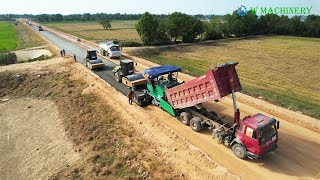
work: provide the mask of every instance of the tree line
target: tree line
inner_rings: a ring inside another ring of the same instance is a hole
[[[25,18],[32,19],[36,20],[40,22],[51,22],[72,21],[99,21],[107,19],[112,20],[137,20],[141,18],[143,14],[125,14],[117,13],[113,14],[107,13],[97,13],[93,14],[89,13],[85,13],[81,14],[72,14],[68,15],[56,14],[42,14],[38,15],[26,14],[0,14],[0,21],[9,21],[15,18]],[[195,15],[191,15],[194,17],[198,19],[205,19],[209,18],[214,15],[204,15],[199,14]],[[157,14],[156,16],[160,19],[164,19],[165,18],[169,16],[166,14]]]
[[[169,15],[166,18],[160,19],[158,17],[147,12],[142,15],[136,26],[137,31],[145,45],[160,45],[169,44],[173,41],[181,40],[183,42],[193,42],[197,40],[211,40],[232,37],[241,37],[255,35],[264,35],[269,34],[294,36],[313,37],[320,38],[320,16],[314,15],[308,15],[302,22],[301,17],[297,16],[290,18],[287,16],[279,16],[275,14],[270,14],[259,16],[259,17],[250,11],[244,16],[239,16],[235,10],[232,14],[228,14],[224,16],[212,16],[209,22],[207,21],[199,20],[199,18],[182,13],[176,12]]]

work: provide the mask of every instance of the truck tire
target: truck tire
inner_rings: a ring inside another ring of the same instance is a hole
[[[195,117],[191,119],[190,122],[190,127],[196,132],[198,132],[202,130],[203,129],[203,125],[201,123],[201,118],[199,117]]]
[[[179,117],[179,121],[180,120],[182,124],[187,125],[191,124],[190,123],[191,116],[190,113],[184,112],[182,112]]]
[[[232,146],[232,150],[235,156],[241,159],[242,159],[246,158],[246,151],[245,147],[237,143]]]
[[[121,83],[121,78],[117,72],[114,74],[115,78],[116,81]]]

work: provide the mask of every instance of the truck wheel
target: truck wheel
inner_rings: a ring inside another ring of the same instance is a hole
[[[194,117],[196,118],[192,118],[190,121],[190,126],[194,131],[198,132],[203,129],[203,125],[201,123],[201,118],[199,117]]]
[[[246,156],[246,149],[241,145],[237,143],[232,146],[232,150],[235,156],[241,159],[244,159]]]
[[[189,125],[190,123],[191,115],[190,114],[186,112],[182,112],[179,117],[179,120],[185,125]]]

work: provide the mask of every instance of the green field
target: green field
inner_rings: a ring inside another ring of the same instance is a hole
[[[0,51],[8,51],[13,50],[17,47],[16,36],[16,29],[15,24],[14,24],[10,22],[0,22]]]
[[[79,37],[84,39],[97,41],[106,40],[130,41],[141,42],[140,36],[138,34],[135,28],[135,25],[137,21],[134,20],[130,21],[112,21],[111,24],[112,28],[108,30],[104,30],[102,26],[97,22],[96,21],[92,22],[58,22],[42,23],[50,27]]]
[[[237,68],[243,88],[243,92],[256,97],[260,96],[264,99],[273,103],[318,118],[320,118],[320,39],[278,36],[269,36],[238,40],[225,40],[208,43],[204,43],[163,47],[159,47],[150,49],[142,48],[128,53],[141,57],[160,64],[170,64],[179,66],[183,68],[184,72],[193,75],[201,75],[211,68],[219,64],[234,61],[239,62]]]
[[[13,22],[0,22],[0,51],[9,51],[21,49],[29,48],[42,45],[44,44],[43,40],[39,37],[30,29],[19,23],[18,22],[16,26]]]

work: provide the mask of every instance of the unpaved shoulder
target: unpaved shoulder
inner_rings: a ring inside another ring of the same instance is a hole
[[[76,162],[79,158],[79,156],[73,149],[72,143],[67,139],[58,110],[54,102],[47,100],[42,100],[30,98],[26,98],[22,99],[12,99],[5,102],[0,101],[0,157],[0,179],[46,179],[54,173],[58,171],[62,168],[70,165]]]

